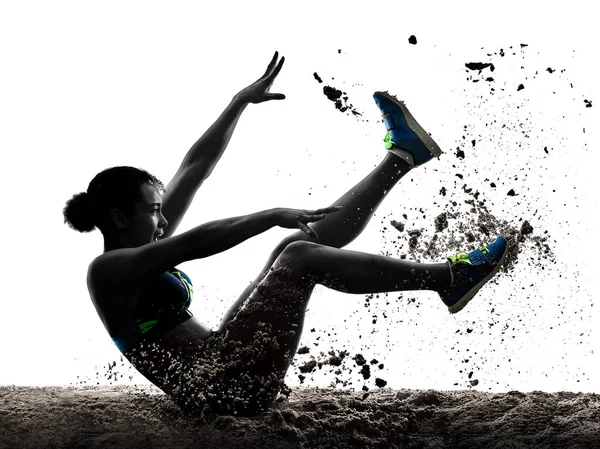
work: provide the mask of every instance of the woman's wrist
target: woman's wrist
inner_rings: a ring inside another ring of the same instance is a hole
[[[244,108],[250,103],[247,98],[243,93],[243,91],[239,91],[236,95],[235,94],[231,102],[233,106],[237,107]]]
[[[265,218],[266,221],[270,227],[275,227],[279,225],[278,214],[278,208],[272,208],[274,209],[270,209],[263,211]]]

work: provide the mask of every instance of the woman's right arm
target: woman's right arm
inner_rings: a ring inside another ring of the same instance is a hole
[[[330,207],[312,211],[279,208],[263,211],[248,215],[209,222],[181,234],[133,248],[123,248],[109,251],[96,258],[90,265],[88,273],[88,280],[122,287],[138,285],[146,279],[159,275],[183,262],[211,256],[233,247],[252,237],[262,233],[274,226],[280,226],[286,228],[298,228],[312,236],[317,236],[307,223],[324,219],[328,213],[336,212],[340,207]]]

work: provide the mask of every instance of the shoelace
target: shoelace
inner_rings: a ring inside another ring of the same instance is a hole
[[[461,262],[473,265],[473,264],[468,255],[469,254],[463,253],[458,253],[453,256],[448,256],[448,259],[453,263]],[[485,247],[480,247],[479,249],[481,250],[483,254],[486,254],[490,251]]]
[[[394,144],[394,143],[391,139],[391,134],[389,130],[388,130],[384,138],[385,146],[387,150],[391,149]]]

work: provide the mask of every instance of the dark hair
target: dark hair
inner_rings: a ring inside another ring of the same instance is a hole
[[[76,194],[67,202],[63,210],[64,220],[71,228],[80,232],[90,232],[97,226],[105,236],[111,233],[114,225],[111,218],[111,211],[116,208],[127,214],[133,214],[134,205],[141,199],[141,186],[147,183],[164,192],[164,185],[155,177],[146,171],[141,169],[125,166],[120,166],[106,169],[96,175],[89,184],[87,191]]]

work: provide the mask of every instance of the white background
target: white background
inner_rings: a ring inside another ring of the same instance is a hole
[[[411,173],[386,199],[366,232],[348,248],[375,253],[391,250],[390,242],[399,236],[387,223],[416,207],[424,209],[427,218],[418,225],[432,227],[441,186],[454,183],[457,171],[489,198],[493,214],[516,223],[526,215],[539,235],[547,229],[558,263],[545,269],[523,262],[512,276],[501,276],[460,314],[450,316],[433,292],[393,295],[372,299],[370,312],[364,306],[364,295],[343,295],[318,287],[309,308],[303,341],[314,355],[336,348],[378,359],[386,368],[373,371],[393,388],[466,388],[471,370],[480,390],[600,391],[597,373],[599,344],[597,291],[596,186],[598,159],[598,64],[591,2],[504,2],[485,7],[483,2],[299,2],[216,2],[209,7],[199,2],[114,1],[94,2],[20,2],[3,2],[0,7],[0,174],[3,180],[0,303],[0,384],[43,385],[107,384],[107,365],[117,360],[118,383],[147,382],[122,361],[91,305],[85,283],[87,264],[103,250],[100,232],[80,235],[63,223],[62,208],[72,195],[83,190],[98,171],[114,165],[144,167],[167,184],[190,145],[212,124],[236,92],[262,75],[275,49],[287,60],[271,91],[286,93],[287,100],[248,106],[217,169],[198,193],[179,231],[210,220],[276,207],[317,208],[327,206],[371,170],[382,158],[384,129],[371,96],[374,90],[388,90],[403,99],[448,154]],[[276,228],[225,253],[182,265],[197,287],[192,312],[209,326],[216,327],[222,315],[260,270],[270,251],[287,232]],[[339,113],[323,94],[312,73],[317,72],[326,83],[345,91],[362,117]],[[468,81],[464,63],[494,61],[497,95],[491,97],[489,83]],[[465,124],[479,143],[477,157],[457,159],[452,151],[462,143]],[[321,370],[303,385],[328,386],[334,377]],[[345,371],[342,377],[359,388],[363,383],[359,374]],[[498,191],[488,189],[483,177],[497,180]],[[291,371],[287,381],[296,386],[298,373]],[[516,131],[525,122],[529,138]],[[379,314],[378,326],[371,325],[372,314]],[[417,45],[408,44],[409,35],[417,36]],[[504,195],[514,187],[521,196]],[[513,175],[525,172],[529,175],[513,181]],[[543,210],[533,219],[531,208]],[[488,329],[490,319],[500,323]]]

